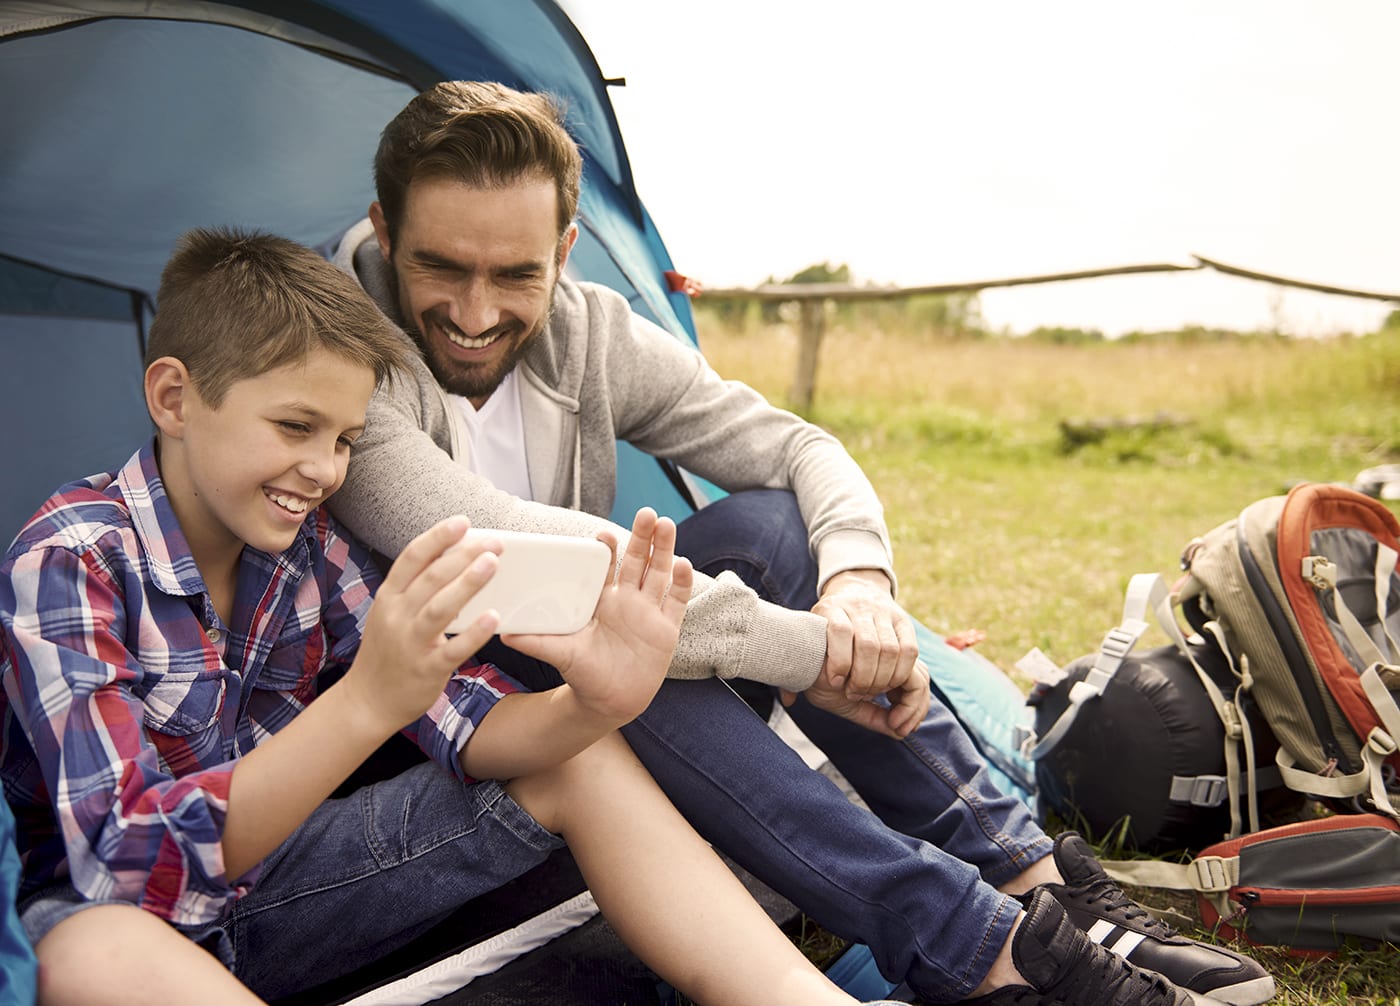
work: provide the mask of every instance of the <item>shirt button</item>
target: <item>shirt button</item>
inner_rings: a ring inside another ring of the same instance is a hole
[[[222,634],[218,628],[211,628],[207,630],[207,635],[211,643],[217,645],[220,641],[222,637]]]

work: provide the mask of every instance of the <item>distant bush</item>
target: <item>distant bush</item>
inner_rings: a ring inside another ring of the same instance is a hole
[[[1079,345],[1106,341],[1103,332],[1096,329],[1088,329],[1042,326],[1034,329],[1025,336],[1026,340],[1055,345]]]

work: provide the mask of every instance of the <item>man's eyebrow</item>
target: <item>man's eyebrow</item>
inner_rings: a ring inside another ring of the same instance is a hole
[[[425,249],[409,249],[406,256],[417,265],[467,272],[473,267],[445,255]],[[549,264],[547,259],[526,259],[515,262],[492,266],[491,271],[497,274],[519,274],[545,271]]]
[[[411,259],[420,264],[457,269],[464,268],[461,263],[443,255],[428,250],[418,249],[410,249],[408,255]]]

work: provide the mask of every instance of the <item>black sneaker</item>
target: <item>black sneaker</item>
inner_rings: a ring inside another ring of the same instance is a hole
[[[1007,986],[987,995],[963,1001],[986,1006],[1178,1006],[1190,1006],[1192,998],[1186,990],[1176,987],[1159,974],[1143,970],[1092,942],[1071,920],[1063,908],[1049,892],[1039,888],[1022,898],[1026,913],[1011,941],[1011,960],[1030,986]]]
[[[1233,1006],[1255,1006],[1275,996],[1275,981],[1257,962],[1231,950],[1187,938],[1131,900],[1103,870],[1085,839],[1070,831],[1056,838],[1052,856],[1066,884],[1041,884],[1064,907],[1072,921],[1096,943],[1110,949],[1133,964],[1159,974],[1191,992],[1194,998],[1227,1003]]]

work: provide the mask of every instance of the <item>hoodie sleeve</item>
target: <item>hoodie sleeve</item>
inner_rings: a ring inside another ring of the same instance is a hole
[[[416,356],[409,372],[400,372],[371,399],[364,434],[356,440],[345,482],[328,503],[333,514],[374,550],[392,559],[418,534],[446,516],[466,514],[474,526],[590,537],[608,527],[625,543],[627,530],[590,514],[523,500],[502,491],[452,459],[449,425],[440,393],[427,367]],[[815,681],[825,658],[825,620],[813,613],[792,611],[765,602],[736,580],[726,583],[699,574],[670,671],[677,678],[743,677],[802,692]]]

